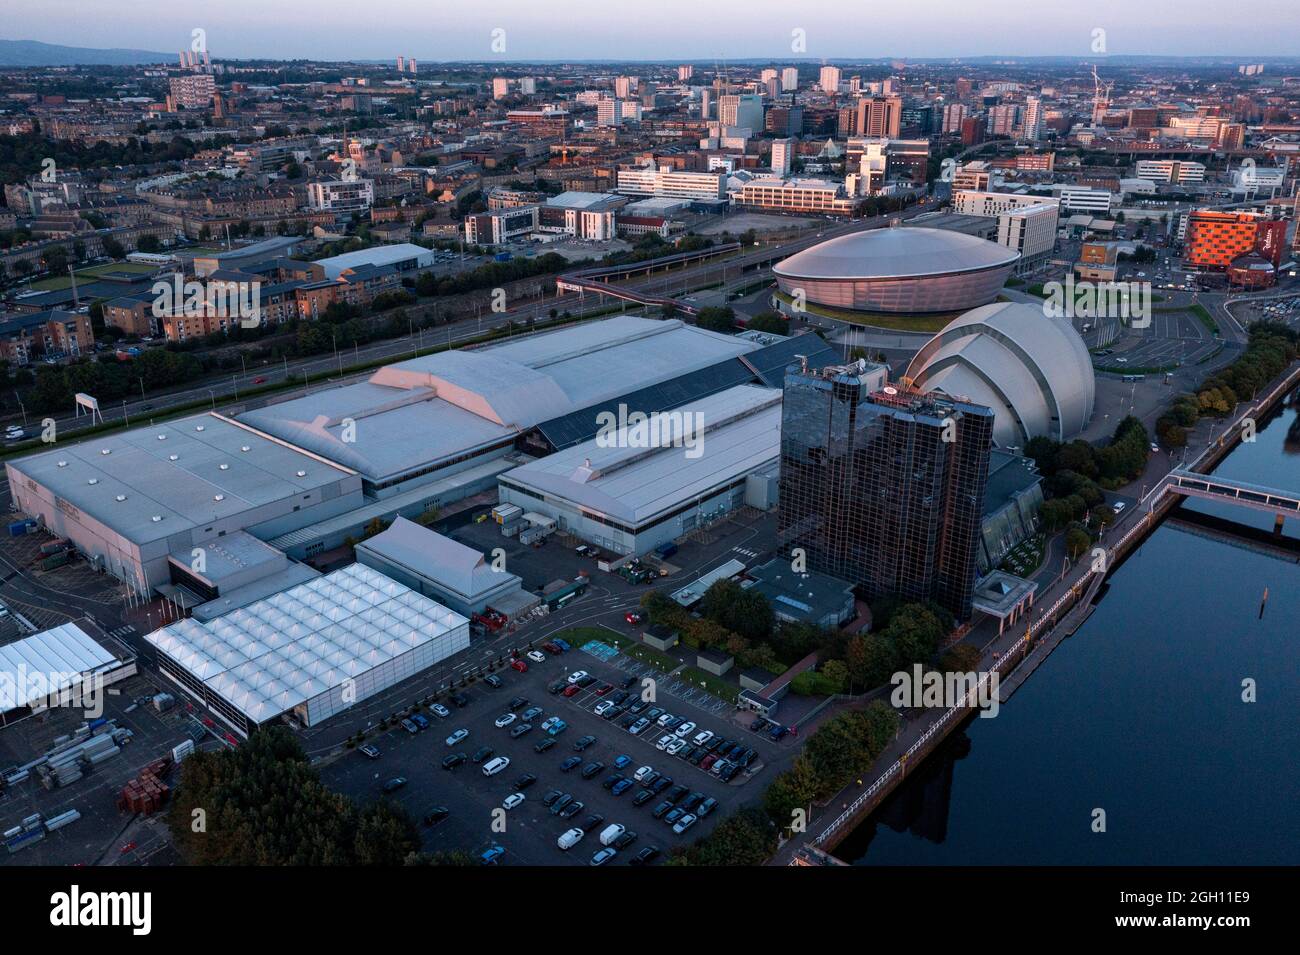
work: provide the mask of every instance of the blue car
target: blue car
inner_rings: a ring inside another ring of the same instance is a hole
[[[428,719],[419,713],[411,715],[410,719],[418,725],[422,729],[426,729],[431,725]]]
[[[634,785],[634,781],[629,779],[623,779],[617,783],[612,787],[611,791],[614,796],[619,796]]]
[[[562,651],[566,652],[570,650],[572,646],[562,639],[555,638],[551,641],[561,648]]]
[[[632,761],[630,756],[620,754],[613,762],[613,766],[618,769],[621,769],[629,765]]]
[[[499,859],[505,854],[504,848],[498,845],[494,845],[483,852],[480,856],[480,862],[484,865],[493,865],[497,864]]]

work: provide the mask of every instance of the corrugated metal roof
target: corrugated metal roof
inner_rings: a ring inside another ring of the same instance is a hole
[[[92,673],[118,662],[118,658],[98,643],[76,624],[68,623],[0,647],[0,713],[27,705],[80,683],[83,674]]]

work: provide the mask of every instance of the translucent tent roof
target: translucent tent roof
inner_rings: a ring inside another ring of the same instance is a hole
[[[354,564],[226,614],[205,624],[188,618],[148,635],[144,638],[256,723],[270,719],[412,649],[468,624],[464,617],[363,565]]]

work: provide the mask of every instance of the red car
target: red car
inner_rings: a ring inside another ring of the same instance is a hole
[[[642,612],[636,611],[629,611],[625,613],[625,620],[630,625],[638,625],[644,622],[645,616]]]
[[[565,688],[562,695],[565,697],[571,697],[577,694],[581,688],[576,684],[572,684]]]
[[[528,668],[527,664],[522,659],[515,659],[510,662],[510,667],[522,673],[527,672]]]
[[[602,697],[611,692],[613,688],[612,684],[605,683],[595,691],[596,695]]]
[[[542,645],[543,649],[553,655],[560,655],[563,651],[557,644],[548,641]]]
[[[266,377],[262,376],[258,376],[252,379],[252,384],[257,385],[265,383],[267,381]]]

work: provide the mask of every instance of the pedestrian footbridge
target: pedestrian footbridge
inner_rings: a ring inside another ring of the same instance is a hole
[[[1168,474],[1165,480],[1167,493],[1237,504],[1275,514],[1278,528],[1286,516],[1300,516],[1300,492],[1288,491],[1216,476],[1197,473],[1181,468],[1176,468]]]

